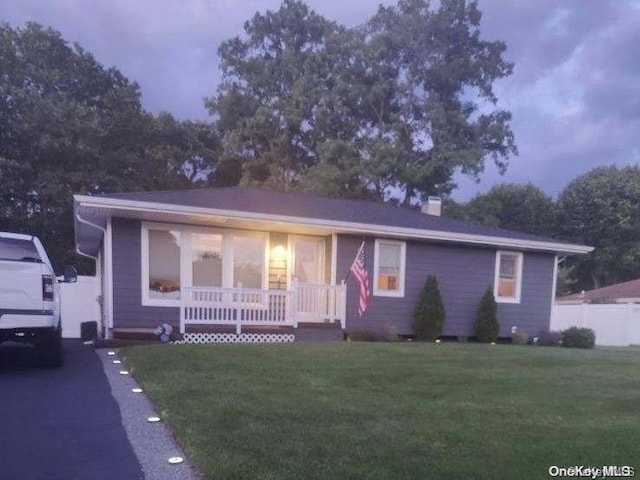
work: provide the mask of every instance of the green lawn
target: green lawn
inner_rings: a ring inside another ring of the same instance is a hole
[[[601,465],[630,465],[640,467],[640,349],[575,350],[562,348],[464,344],[375,343],[342,343],[314,344],[174,346],[164,345],[128,348],[123,354],[136,376],[206,479],[355,479],[548,478],[548,466]]]

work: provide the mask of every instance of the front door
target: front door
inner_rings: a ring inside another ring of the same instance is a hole
[[[291,276],[298,281],[297,303],[298,317],[303,321],[321,321],[325,314],[326,306],[322,288],[314,287],[325,283],[325,241],[324,237],[302,236],[291,236],[292,262]]]

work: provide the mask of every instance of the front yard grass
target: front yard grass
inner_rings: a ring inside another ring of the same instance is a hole
[[[134,374],[206,479],[444,479],[549,478],[548,467],[627,465],[640,468],[640,349],[577,350],[545,347],[493,346],[472,344],[346,343],[257,345],[144,346],[126,349],[124,355]]]

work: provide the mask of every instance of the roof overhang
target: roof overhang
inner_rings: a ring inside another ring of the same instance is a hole
[[[378,236],[382,237],[450,242],[471,245],[488,246],[509,249],[541,251],[565,255],[590,253],[594,248],[589,246],[550,242],[527,240],[441,231],[380,225],[315,218],[307,218],[242,211],[198,207],[152,202],[136,201],[102,197],[74,195],[74,204],[76,245],[81,253],[95,256],[99,250],[103,232],[107,225],[108,219],[114,217],[183,224],[193,224],[240,229],[256,229],[305,234],[322,234],[339,233]]]

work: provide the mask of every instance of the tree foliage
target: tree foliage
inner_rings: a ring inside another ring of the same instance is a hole
[[[402,192],[400,200],[405,205],[431,194],[448,194],[454,187],[452,178],[456,170],[474,176],[481,172],[488,157],[504,170],[509,156],[516,153],[508,112],[497,108],[492,82],[510,74],[513,66],[502,58],[504,43],[483,41],[480,36],[480,14],[475,1],[443,0],[435,10],[426,0],[400,0],[396,6],[382,7],[363,25],[349,29],[324,19],[300,1],[285,0],[279,11],[256,15],[245,24],[245,36],[224,41],[219,50],[223,80],[217,92],[207,103],[212,113],[218,117],[218,126],[224,140],[225,156],[240,163],[241,181],[246,184],[264,184],[279,188],[310,188],[334,195],[386,198],[394,192]]]
[[[487,193],[478,195],[462,207],[462,218],[475,221],[483,224],[522,232],[546,236],[554,236],[556,229],[556,207],[553,199],[537,187],[530,183],[525,185],[513,184],[500,184],[495,186]]]
[[[574,243],[595,246],[595,251],[587,255],[577,255],[568,257],[562,262],[558,278],[558,294],[568,294],[638,278],[640,269],[640,166],[621,167],[609,166],[594,169],[570,182],[555,201],[531,184],[523,185],[504,184],[493,187],[488,193],[479,195],[465,204],[457,204],[449,199],[445,204],[445,210],[449,216],[460,219],[473,220],[488,225],[556,238]]]
[[[147,142],[146,159],[163,167],[165,179],[156,183],[169,187],[190,187],[199,186],[237,184],[234,179],[229,180],[227,173],[222,170],[218,161],[221,149],[221,142],[214,125],[210,123],[201,121],[178,121],[169,113],[163,112],[154,118],[150,126],[150,134]]]
[[[503,60],[504,43],[483,41],[480,36],[481,13],[475,1],[445,0],[435,9],[425,0],[400,0],[396,6],[383,7],[366,23],[368,57],[383,76],[382,84],[376,79],[372,89],[383,93],[368,101],[369,115],[374,121],[369,137],[372,144],[367,156],[383,164],[392,161],[383,170],[389,186],[402,189],[404,193],[403,203],[408,204],[413,197],[423,198],[431,194],[447,194],[453,189],[452,177],[457,170],[473,176],[482,171],[486,157],[491,158],[500,169],[504,169],[509,155],[516,152],[512,133],[508,125],[511,115],[506,111],[493,108],[497,101],[492,88],[493,81],[511,74],[513,65]]]
[[[115,68],[105,68],[78,45],[69,45],[57,31],[30,22],[23,28],[13,28],[6,24],[0,24],[0,161],[0,230],[29,232],[40,236],[58,269],[74,256],[72,194],[94,194],[117,191],[157,189],[187,185],[196,178],[206,182],[214,168],[212,150],[217,143],[211,137],[213,130],[202,124],[176,122],[168,114],[155,118],[142,109],[138,84],[131,82]]]
[[[622,167],[612,166],[597,168],[573,180],[558,197],[559,222],[557,232],[559,237],[574,242],[594,246],[596,250],[588,255],[571,257],[567,260],[568,266],[573,267],[577,279],[576,290],[589,289],[638,278],[640,270],[640,168],[636,166]]]
[[[442,333],[446,315],[444,305],[440,291],[438,282],[435,276],[429,275],[425,282],[414,312],[413,327],[415,337],[420,340],[433,341],[437,339]]]
[[[245,23],[246,38],[235,37],[222,43],[218,50],[223,77],[216,97],[206,101],[210,109],[218,117],[217,122],[225,143],[224,155],[241,164],[241,180],[246,184],[264,184],[287,190],[302,171],[313,163],[311,156],[315,153],[318,134],[315,127],[319,120],[317,110],[322,108],[320,103],[331,69],[331,61],[323,50],[327,37],[338,30],[337,25],[316,14],[303,3],[286,0],[278,12],[256,13],[253,18]]]

